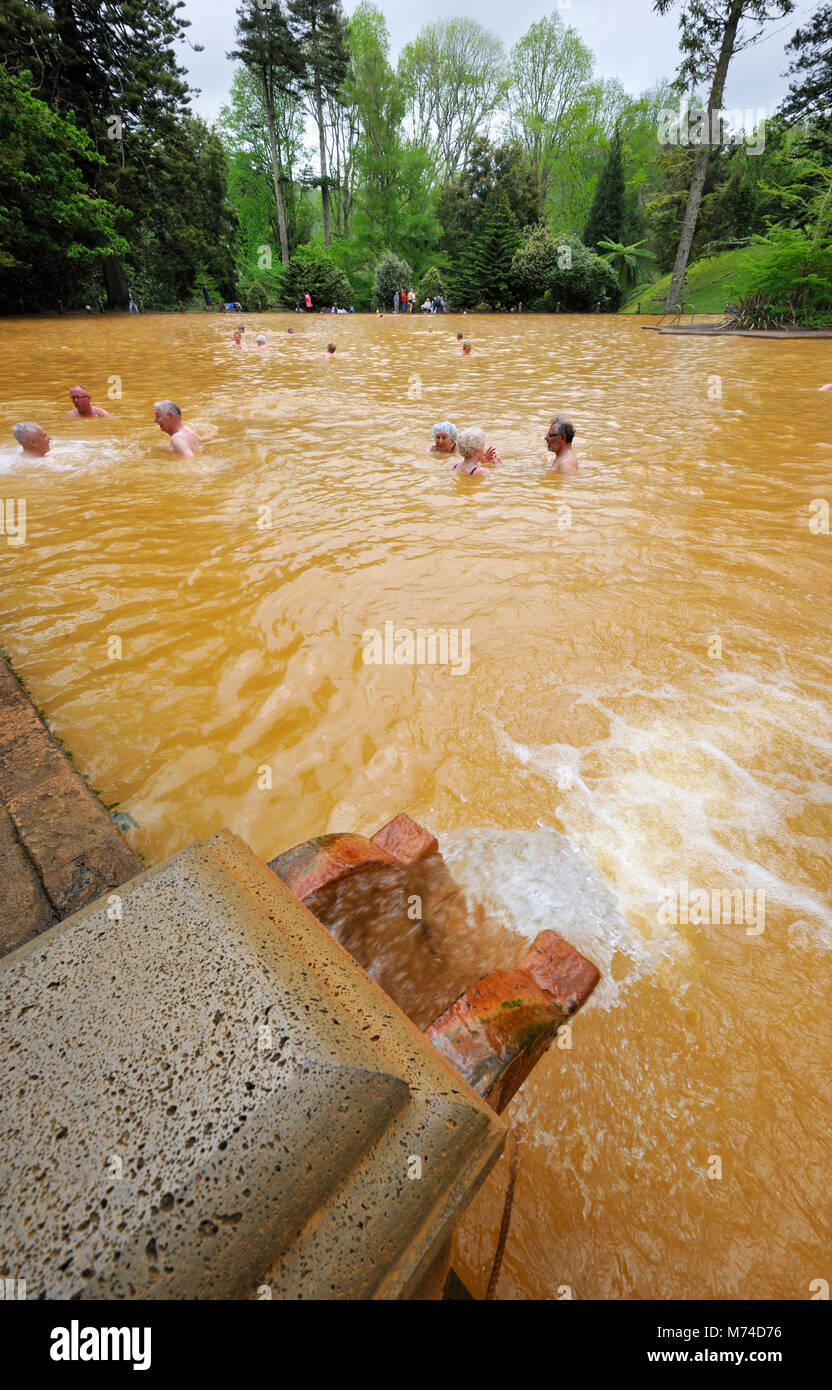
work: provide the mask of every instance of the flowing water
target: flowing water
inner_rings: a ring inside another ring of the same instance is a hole
[[[246,315],[247,340],[265,330],[268,350],[233,348],[231,318],[176,316],[4,323],[6,444],[0,446],[0,497],[26,501],[26,543],[0,534],[3,645],[91,783],[134,820],[127,835],[151,863],[227,825],[265,857],[327,829],[371,832],[401,809],[434,828],[467,907],[456,915],[467,967],[512,964],[542,927],[559,929],[602,968],[604,980],[563,1047],[551,1050],[509,1109],[521,1156],[499,1297],[810,1298],[814,1280],[832,1281],[829,1080],[831,764],[829,475],[832,398],[816,389],[832,377],[829,342],[659,337],[635,318],[507,317],[416,320]],[[456,1268],[478,1294],[487,1283],[507,1179],[503,1161],[476,1199],[457,1236]],[[433,422],[481,423],[505,459],[497,477],[465,481],[426,451]],[[370,664],[367,633],[405,630],[449,628],[449,664]],[[173,459],[153,419],[153,401],[174,398],[205,442],[196,460]],[[556,410],[574,417],[581,474],[563,480],[546,472],[543,433]],[[425,941],[406,924],[393,973],[410,982],[410,1007],[429,1016],[441,979],[420,999]],[[38,419],[55,439],[46,461],[21,461],[7,431],[16,419]],[[69,385],[81,381],[112,420],[64,420]],[[474,338],[473,356],[463,360],[454,333],[462,325]],[[339,344],[334,362],[320,357],[330,336]]]

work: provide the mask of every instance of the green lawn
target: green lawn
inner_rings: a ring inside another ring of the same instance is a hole
[[[721,314],[727,300],[741,298],[745,292],[746,268],[766,249],[756,244],[750,247],[729,251],[694,262],[688,266],[682,298],[686,306],[693,306],[696,312],[702,314]],[[662,314],[671,277],[669,273],[651,284],[643,284],[627,297],[619,313],[634,313],[640,301],[642,313]]]

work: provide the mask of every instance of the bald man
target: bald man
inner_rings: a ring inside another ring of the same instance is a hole
[[[73,408],[67,413],[67,418],[96,418],[103,417],[110,418],[110,413],[103,408],[92,405],[89,393],[81,386],[73,386],[68,393],[73,404]]]

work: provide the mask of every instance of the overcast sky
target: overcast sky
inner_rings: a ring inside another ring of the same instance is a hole
[[[597,76],[619,78],[627,90],[636,95],[651,86],[660,78],[674,76],[678,61],[678,20],[674,11],[662,18],[653,12],[653,0],[512,0],[449,0],[375,0],[388,22],[394,56],[425,24],[443,16],[472,16],[497,33],[508,48],[537,20],[556,11],[568,25],[575,27],[595,56]],[[227,98],[234,65],[224,56],[233,47],[236,7],[232,0],[187,0],[183,13],[191,21],[190,42],[204,46],[203,53],[195,53],[185,44],[181,55],[193,85],[202,90],[195,102],[196,110],[211,123]],[[724,106],[775,110],[789,85],[782,75],[789,63],[783,49],[794,31],[818,5],[801,0],[788,20],[775,20],[767,27],[763,40],[733,59]],[[344,9],[350,15],[358,0],[345,0]]]

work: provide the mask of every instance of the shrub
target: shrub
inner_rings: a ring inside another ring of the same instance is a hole
[[[602,312],[613,312],[618,305],[619,289],[615,273],[605,260],[587,249],[576,237],[561,237],[558,243],[556,265],[549,273],[545,297],[550,310],[555,310],[558,304],[564,312],[591,312],[597,305]]]
[[[284,270],[281,298],[285,307],[293,308],[298,304],[303,305],[305,292],[309,291],[314,309],[324,309],[333,305],[348,309],[352,304],[352,289],[349,279],[337,264],[329,251],[321,245],[309,243],[296,248]]]
[[[556,239],[545,225],[538,225],[525,231],[512,263],[512,280],[515,293],[526,309],[544,308],[553,311],[559,306],[564,312],[591,312],[597,303],[603,311],[615,310],[619,294],[615,273],[604,259],[587,249],[577,237],[562,235]]]
[[[764,296],[771,317],[781,316],[789,324],[814,324],[832,321],[832,238],[820,236],[814,241],[804,231],[781,227],[772,230],[766,238],[756,237],[755,242],[765,248],[763,254],[748,262],[743,287],[747,299]],[[736,291],[729,287],[729,296]]]
[[[419,280],[417,291],[417,297],[420,306],[427,299],[432,300],[438,295],[444,295],[440,271],[434,266],[429,268]]]
[[[374,306],[388,311],[391,307],[394,295],[402,290],[409,291],[412,283],[412,271],[410,265],[403,259],[388,249],[383,255],[376,268],[372,297]]]

